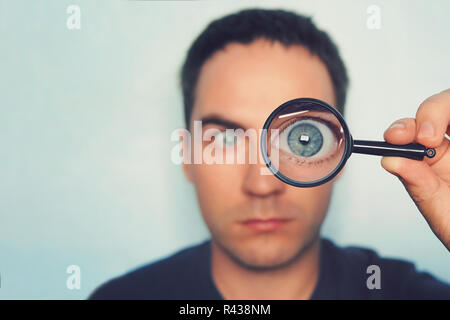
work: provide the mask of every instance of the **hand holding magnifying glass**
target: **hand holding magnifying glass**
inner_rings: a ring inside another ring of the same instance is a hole
[[[382,163],[385,169],[398,176],[433,230],[450,251],[450,152],[448,130],[450,119],[450,89],[434,96],[433,102],[423,103],[419,109],[417,119],[405,119],[405,130],[392,129],[385,132],[385,137],[390,143],[383,141],[354,140],[341,114],[334,108],[320,100],[308,98],[295,99],[287,102],[275,109],[265,122],[261,137],[261,150],[266,164],[276,177],[288,184],[299,187],[314,187],[330,181],[339,173],[352,153],[357,153],[384,156]],[[423,123],[425,118],[430,118],[437,130],[435,136],[430,139],[421,139],[416,127]]]
[[[398,156],[418,160],[422,160],[425,156],[432,159],[436,154],[435,149],[426,147],[417,143],[412,143],[404,145],[396,145],[378,141],[354,140],[342,115],[334,108],[322,101],[310,98],[302,98],[289,101],[274,110],[265,123],[261,139],[261,148],[265,162],[270,169],[278,178],[287,183],[299,187],[315,187],[330,180],[339,173],[352,153],[357,153],[386,156]]]

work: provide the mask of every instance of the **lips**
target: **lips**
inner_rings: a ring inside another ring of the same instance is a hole
[[[265,232],[277,230],[290,221],[290,219],[289,219],[270,218],[272,219],[252,219],[244,221],[242,224],[247,227],[255,231],[263,231]]]

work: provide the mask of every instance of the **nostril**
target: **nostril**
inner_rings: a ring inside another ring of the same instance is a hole
[[[285,188],[285,184],[272,174],[261,174],[259,170],[251,170],[245,179],[242,187],[244,192],[250,196],[263,198],[279,194]]]

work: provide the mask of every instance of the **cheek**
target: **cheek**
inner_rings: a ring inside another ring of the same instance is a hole
[[[200,206],[204,214],[212,215],[219,214],[240,201],[241,184],[244,176],[243,166],[233,165],[195,165],[192,169],[193,182],[195,185]]]
[[[329,182],[323,185],[317,187],[311,188],[299,188],[291,186],[287,189],[288,196],[291,200],[292,203],[296,203],[300,207],[302,208],[311,215],[312,219],[319,218],[324,216],[328,208],[331,196],[333,184]]]

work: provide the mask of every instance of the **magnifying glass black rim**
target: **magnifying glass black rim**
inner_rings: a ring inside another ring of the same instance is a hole
[[[296,99],[290,100],[284,103],[277,108],[270,114],[265,123],[261,135],[261,141],[260,141],[263,158],[267,166],[276,177],[282,181],[293,186],[300,187],[314,187],[325,183],[334,178],[338,174],[345,164],[351,153],[352,138],[346,123],[343,117],[338,110],[325,102],[314,98],[298,98]],[[320,106],[326,109],[335,115],[339,121],[344,131],[345,143],[345,147],[343,156],[338,165],[334,170],[324,177],[320,179],[308,182],[301,182],[290,178],[284,175],[274,167],[267,153],[267,132],[271,123],[279,112],[283,109],[298,103],[312,103]]]

